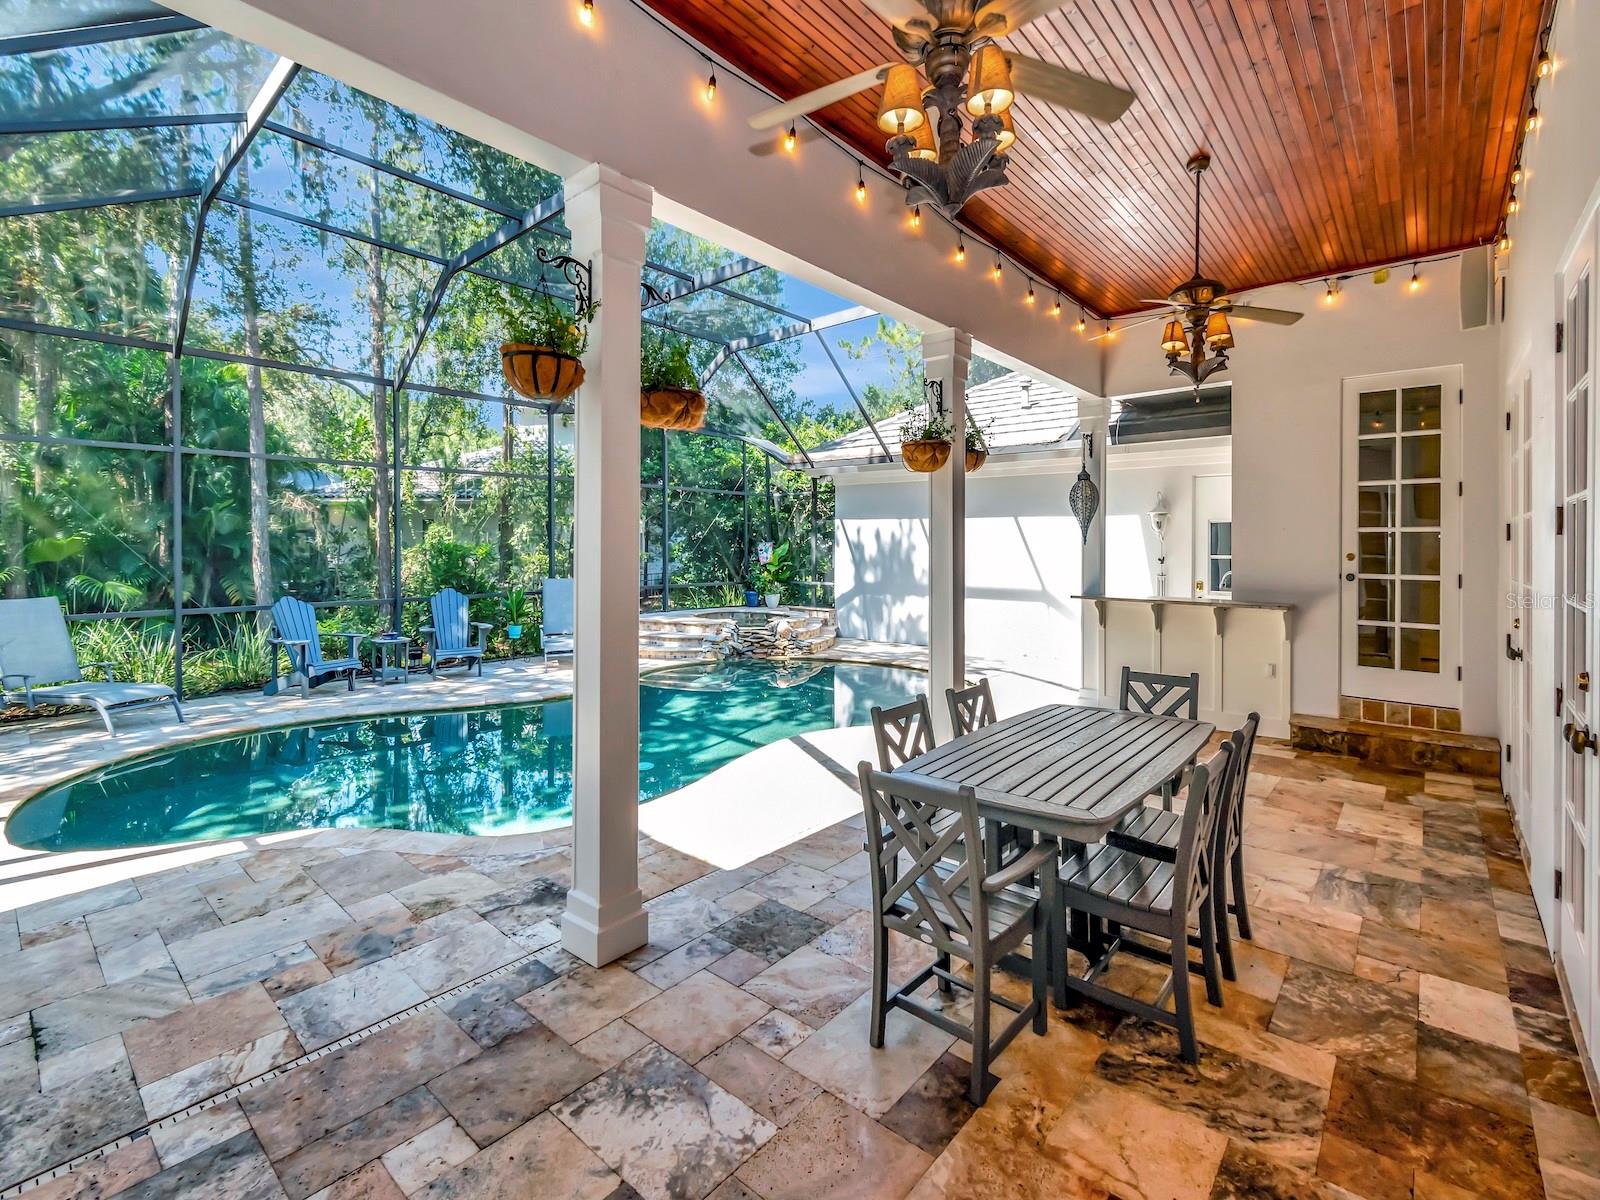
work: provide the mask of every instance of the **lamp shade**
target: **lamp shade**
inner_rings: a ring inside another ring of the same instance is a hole
[[[966,104],[969,113],[976,117],[987,113],[1000,114],[1013,103],[1014,96],[1009,65],[1004,53],[997,45],[991,43],[981,47],[972,59],[970,87]]]
[[[995,153],[1006,153],[1017,141],[1009,109],[1000,114],[1001,129],[998,135],[998,142]]]
[[[927,122],[922,103],[922,87],[915,68],[908,64],[901,63],[888,68],[878,118],[879,128],[890,135],[910,133]]]
[[[1182,354],[1188,349],[1187,337],[1181,320],[1174,318],[1165,323],[1161,343],[1163,351],[1172,354]]]
[[[1225,311],[1218,310],[1211,313],[1206,323],[1205,334],[1206,345],[1213,350],[1228,349],[1235,345]]]
[[[915,141],[915,146],[909,151],[910,157],[932,161],[937,161],[939,152],[936,144],[933,125],[931,121],[924,120],[921,124],[917,125],[911,135]]]

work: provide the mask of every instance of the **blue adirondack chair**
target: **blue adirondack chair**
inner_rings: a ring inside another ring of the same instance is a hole
[[[462,663],[469,667],[476,665],[480,677],[490,624],[470,621],[467,596],[452,588],[445,588],[436,593],[430,600],[431,625],[422,627],[420,631],[427,643],[430,674],[436,677],[441,662],[448,660]]]
[[[274,695],[288,687],[298,684],[303,698],[308,698],[310,689],[341,676],[347,677],[349,690],[354,691],[356,674],[363,665],[356,652],[358,644],[366,637],[365,633],[341,631],[333,635],[347,639],[346,657],[332,659],[324,657],[314,609],[308,602],[285,595],[270,608],[276,636],[268,640],[273,649],[272,675],[263,690],[264,695]],[[287,651],[291,673],[285,680],[278,672],[278,655],[280,647]]]

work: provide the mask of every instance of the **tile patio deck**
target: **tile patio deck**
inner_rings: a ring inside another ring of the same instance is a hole
[[[1200,1004],[1201,1065],[1184,1067],[1169,1032],[1089,1006],[1053,1018],[1046,1038],[1023,1034],[995,1065],[1001,1083],[980,1112],[965,1103],[962,1046],[898,1012],[882,1052],[866,1048],[867,916],[859,815],[738,868],[722,870],[646,837],[653,942],[621,964],[593,971],[559,949],[557,924],[568,876],[567,830],[513,839],[447,839],[377,829],[315,833],[86,888],[58,878],[55,898],[0,914],[0,1189],[90,1153],[93,1157],[30,1192],[42,1197],[623,1197],[812,1198],[826,1196],[1274,1197],[1451,1200],[1600,1196],[1600,1135],[1501,795],[1488,780],[1380,771],[1262,741],[1252,782],[1247,837],[1256,930],[1221,1012]],[[919,962],[917,947],[899,943],[896,973]],[[1130,964],[1127,985],[1153,989],[1156,977]]]

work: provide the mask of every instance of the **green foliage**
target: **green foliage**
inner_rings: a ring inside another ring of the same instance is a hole
[[[114,678],[119,681],[156,682],[171,685],[175,676],[175,654],[170,627],[150,622],[129,622],[117,620],[78,622],[73,627],[73,640],[81,663],[107,662],[111,664]]]
[[[506,624],[525,624],[530,616],[531,610],[527,593],[523,588],[513,587],[506,592],[501,604],[501,615]]]
[[[901,441],[949,441],[952,437],[952,430],[949,421],[945,416],[927,408],[915,408],[905,413],[900,429]]]
[[[640,387],[646,391],[672,388],[679,389],[699,389],[699,376],[692,358],[688,341],[646,326],[641,342],[640,367]]]
[[[776,593],[781,594],[793,578],[793,564],[791,559],[790,544],[785,540],[774,547],[767,563],[762,564],[757,561],[755,569],[756,590],[764,595]]]
[[[439,590],[448,587],[469,595],[493,590],[494,552],[488,544],[459,542],[453,539],[449,528],[440,523],[429,527],[421,542],[409,548],[402,560],[406,592],[411,595],[430,596]]]
[[[552,296],[503,287],[489,292],[501,322],[503,340],[539,346],[579,358],[587,348],[590,325],[599,307],[598,301],[571,310]]]
[[[970,451],[983,451],[989,448],[987,432],[969,413],[967,420],[967,425],[965,437],[965,450]]]

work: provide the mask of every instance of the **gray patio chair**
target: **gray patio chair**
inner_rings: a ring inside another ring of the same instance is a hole
[[[980,859],[964,850],[978,844],[981,834],[974,791],[947,782],[879,772],[863,761],[858,768],[866,819],[874,923],[870,1045],[882,1049],[888,1010],[897,1007],[972,1045],[969,1097],[978,1105],[987,1099],[991,1062],[1029,1022],[1037,1035],[1046,1032],[1050,955],[1047,949],[1056,848],[1049,841],[995,873],[973,867]],[[935,962],[892,991],[888,977],[888,934],[893,931],[931,945],[938,953]],[[1030,938],[1032,997],[1025,1006],[991,991],[991,973],[1003,956],[1014,953]],[[935,978],[943,992],[957,986],[972,994],[972,1023],[967,1026],[916,998],[913,993]],[[990,1038],[991,1002],[1016,1014],[997,1035]],[[971,981],[951,971],[950,960],[958,957],[971,965]],[[1036,874],[1042,881],[1042,892],[1024,887],[1022,881]]]
[[[544,659],[547,663],[552,654],[572,655],[575,651],[574,635],[575,631],[573,584],[572,578],[545,578],[542,587],[541,645]]]
[[[1216,911],[1218,945],[1224,978],[1232,980],[1236,978],[1226,915],[1233,913],[1241,939],[1251,940],[1244,875],[1242,824],[1249,770],[1260,716],[1252,711],[1241,728],[1232,735],[1234,754],[1231,781],[1218,820],[1214,843],[1213,903]],[[1168,862],[1175,861],[1180,834],[1180,820],[1176,813],[1145,807],[1127,815],[1106,837],[1110,844]]]
[[[974,685],[962,689],[946,688],[946,698],[953,731],[958,736],[994,723],[997,717],[989,681],[986,677]]]
[[[1176,716],[1198,721],[1199,672],[1185,676],[1133,671],[1125,665],[1122,670],[1119,703],[1120,710],[1163,716]],[[1183,786],[1183,775],[1182,770],[1162,787],[1163,807],[1170,811],[1173,794]]]
[[[919,693],[913,700],[887,708],[873,706],[870,712],[880,770],[889,771],[936,747],[928,697]]]
[[[420,631],[425,641],[429,659],[429,674],[436,678],[441,661],[460,662],[470,668],[476,664],[478,676],[482,675],[482,660],[487,648],[487,638],[491,623],[470,621],[468,596],[452,588],[443,588],[430,598],[431,624],[421,627]]]
[[[26,708],[34,709],[38,703],[91,707],[99,714],[108,733],[115,734],[110,711],[154,704],[171,704],[180,724],[185,718],[174,690],[162,684],[114,681],[111,663],[92,663],[105,674],[105,682],[86,681],[66,624],[60,601],[53,597],[0,599],[0,699],[7,698],[8,689],[19,688]]]
[[[1208,1001],[1220,1007],[1222,1001],[1211,896],[1215,859],[1211,848],[1230,772],[1233,745],[1225,743],[1210,760],[1193,768],[1174,862],[1164,862],[1104,843],[1077,851],[1062,862],[1052,913],[1051,950],[1057,1006],[1066,1007],[1070,994],[1085,996],[1122,1011],[1177,1028],[1183,1058],[1187,1063],[1199,1062],[1189,984],[1190,928],[1198,927]],[[1098,983],[1119,949],[1170,961],[1170,977],[1153,1003],[1147,1003]],[[1086,915],[1091,932],[1086,974],[1073,975],[1066,956],[1067,912]],[[1167,945],[1159,950],[1128,937],[1128,930],[1166,939]],[[1102,934],[1101,922],[1110,923],[1112,936]],[[1169,993],[1173,1001],[1173,1012],[1164,1007]]]
[[[289,687],[298,685],[303,699],[309,698],[309,690],[331,680],[346,677],[349,691],[355,690],[355,675],[364,666],[356,653],[357,646],[367,635],[360,632],[340,631],[329,636],[343,637],[347,640],[346,656],[330,660],[324,657],[314,609],[308,602],[287,595],[274,603],[270,611],[276,635],[268,640],[273,649],[272,674],[262,692],[266,695],[274,695]],[[278,655],[280,647],[287,652],[291,672],[286,681],[278,672]]]

